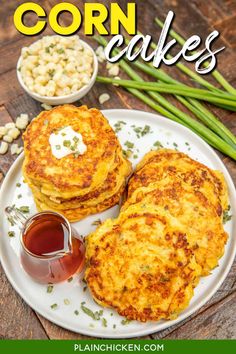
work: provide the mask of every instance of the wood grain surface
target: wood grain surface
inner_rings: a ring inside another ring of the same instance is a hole
[[[204,39],[214,29],[220,30],[221,35],[217,45],[223,45],[227,48],[218,57],[218,68],[228,80],[232,84],[236,87],[236,0],[195,0],[191,1],[179,0],[149,0],[143,1],[136,1],[138,8],[138,29],[145,34],[151,34],[156,42],[161,31],[154,23],[154,17],[158,16],[161,20],[165,19],[168,10],[173,10],[175,14],[174,27],[183,36],[188,37],[193,34],[198,34]],[[0,126],[15,119],[21,113],[28,113],[31,119],[42,110],[40,104],[33,100],[22,90],[17,81],[16,74],[16,63],[22,47],[31,43],[38,37],[27,37],[17,32],[13,24],[13,13],[17,6],[25,1],[8,0],[1,3],[0,14],[0,105]],[[182,339],[236,338],[236,323],[235,319],[236,305],[236,262],[221,287],[209,302],[189,318],[170,328],[147,337],[149,339],[169,338]],[[65,330],[53,324],[40,316],[27,305],[14,290],[6,277],[1,267],[0,269],[0,338],[31,339],[83,339],[87,337]],[[78,103],[105,109],[114,108],[132,108],[150,111],[152,110],[137,100],[120,88],[114,87],[109,87],[96,83],[92,91]],[[229,112],[207,105],[232,131],[236,135],[236,113]],[[16,157],[8,153],[0,156],[0,180],[1,182]],[[229,158],[218,153],[228,169],[236,184],[236,163]],[[187,83],[193,83],[174,67],[165,67],[165,70],[175,77]],[[98,101],[98,96],[104,92],[108,92],[112,98],[101,106]],[[59,1],[54,0],[38,1],[47,11]],[[30,12],[25,19],[28,24],[34,23],[35,18]],[[83,10],[83,0],[69,1]],[[65,24],[70,23],[70,15],[65,13],[61,21]],[[167,96],[169,100],[184,109],[173,97]],[[85,38],[96,49],[96,43],[90,38]],[[125,9],[126,0],[118,1],[121,6]],[[100,74],[105,74],[105,68],[101,65]],[[44,34],[52,32],[48,26]],[[109,1],[100,1],[109,7]],[[205,79],[214,82],[210,75]],[[83,38],[83,27],[79,33]],[[19,141],[22,146],[21,137]]]

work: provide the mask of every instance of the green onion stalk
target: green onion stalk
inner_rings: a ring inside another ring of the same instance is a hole
[[[133,80],[137,80],[139,85],[138,88],[134,88],[126,87],[128,91],[152,108],[158,112],[175,121],[189,128],[197,134],[201,136],[204,140],[215,148],[236,160],[236,150],[207,128],[172,105],[164,98],[156,92],[150,91],[148,93],[155,101],[144,94],[140,90],[140,82],[144,83],[142,79],[124,60],[120,60],[119,65]],[[105,39],[101,37],[95,37],[96,41],[104,46],[106,46],[107,43]],[[157,100],[168,109],[164,108],[155,102]],[[104,82],[104,78],[100,77],[96,79],[101,82]],[[118,86],[121,80],[117,80],[116,79]],[[108,82],[105,80],[106,84]],[[178,117],[181,116],[181,118]]]
[[[224,92],[210,83],[206,80],[204,79],[194,71],[193,71],[181,62],[178,62],[174,65],[177,67],[184,73],[198,83],[210,90],[218,92]],[[155,50],[157,47],[157,45],[155,43],[151,42],[150,47]],[[166,57],[168,59],[172,59],[173,57],[169,54],[167,54]],[[139,35],[143,35],[142,33],[138,31]]]
[[[178,68],[184,73],[188,76],[191,77],[194,81],[212,91],[219,92],[217,93],[222,93],[226,92],[218,88],[213,85],[204,79],[194,71],[193,71],[182,63],[178,62],[174,65]],[[219,107],[230,111],[236,111],[236,108],[231,106],[223,105],[215,102],[214,104]],[[165,82],[164,76],[169,76],[160,69],[157,70],[162,72],[162,77],[159,77],[161,81]],[[151,48],[156,50],[157,46],[155,43],[151,42]],[[167,59],[171,59],[173,57],[169,54],[167,54]],[[140,32],[137,32],[141,35],[144,35]],[[178,82],[178,84],[182,84],[183,85],[182,83]]]
[[[211,129],[214,131],[232,146],[236,148],[236,137],[232,134],[230,130],[221,123],[217,117],[216,117],[199,102],[195,99],[187,97],[186,99],[176,94],[175,97],[202,121]],[[173,85],[181,85],[189,88],[187,85],[183,84],[176,80],[172,78],[161,69],[154,69],[151,64],[147,64],[143,63],[136,59],[132,64],[147,74],[163,82]],[[126,38],[125,42],[128,44],[128,40]]]
[[[122,80],[109,78],[105,78],[97,77],[100,82],[106,83],[119,84],[118,85],[130,88],[135,88],[140,89],[146,91],[153,91],[170,94],[175,94],[187,97],[191,97],[206,101],[212,103],[218,102],[229,105],[229,106],[236,107],[236,100],[232,96],[227,94],[221,95],[201,89],[193,88],[190,90],[176,85],[171,87],[167,84],[162,84],[154,82],[144,82],[144,80],[141,84],[132,80]]]
[[[218,83],[220,83],[223,88],[230,93],[234,95],[236,95],[236,89],[221,75],[219,71],[215,70],[210,74],[216,79]],[[185,43],[185,39],[173,30],[170,30],[169,32],[170,36],[176,40],[179,44],[183,46]],[[160,19],[156,18],[155,19],[156,24],[163,28],[164,24]],[[204,65],[205,67],[208,66],[209,63],[207,61]],[[192,51],[193,54],[197,52],[196,51]],[[209,89],[211,89],[210,86]]]
[[[233,146],[236,147],[236,138],[228,128],[222,123],[208,110],[198,101],[196,99],[188,98],[186,99],[179,95],[175,95],[175,97],[202,121],[211,129],[214,131],[226,141]],[[161,72],[160,76],[159,70],[152,68],[152,67],[137,60],[137,61],[133,62],[132,64],[144,72],[152,76],[153,77],[170,84],[174,84],[186,86],[173,79],[167,74]]]

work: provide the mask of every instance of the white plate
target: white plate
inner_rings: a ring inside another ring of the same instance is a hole
[[[189,154],[193,158],[205,164],[211,168],[219,170],[223,172],[228,185],[230,197],[231,209],[233,216],[232,220],[226,224],[226,229],[229,234],[229,239],[226,246],[224,255],[221,259],[218,267],[208,277],[202,278],[196,289],[190,304],[186,310],[176,319],[172,321],[164,321],[141,323],[133,321],[125,325],[120,324],[123,318],[111,310],[104,309],[104,317],[107,321],[107,327],[103,327],[102,321],[95,321],[83,312],[80,308],[81,302],[86,301],[86,306],[94,311],[102,309],[91,298],[88,290],[83,291],[84,284],[75,276],[72,282],[65,282],[55,285],[52,293],[46,293],[47,286],[36,283],[25,273],[20,264],[19,257],[19,239],[17,230],[10,228],[16,231],[16,235],[13,239],[8,236],[9,225],[4,214],[4,210],[6,206],[14,204],[18,206],[26,205],[30,206],[31,213],[36,212],[31,193],[27,185],[23,183],[21,170],[23,155],[18,158],[9,171],[3,183],[0,195],[0,254],[2,265],[9,280],[15,289],[26,302],[37,312],[49,320],[64,328],[90,336],[112,338],[123,338],[147,335],[162,330],[179,322],[191,315],[207,302],[218,289],[227,275],[233,262],[236,249],[236,239],[233,233],[236,211],[236,192],[230,176],[224,165],[214,151],[196,135],[186,128],[159,115],[133,110],[106,110],[102,111],[112,126],[119,120],[125,121],[127,125],[118,133],[122,146],[127,140],[134,143],[139,152],[139,158],[133,161],[138,162],[153,146],[153,142],[160,141],[165,147],[174,148],[177,144],[179,150]],[[80,233],[85,235],[96,228],[90,224],[95,220],[99,218],[103,220],[111,216],[116,216],[118,212],[118,207],[114,207],[103,213],[89,217],[80,222],[74,224]],[[131,125],[143,127],[149,124],[152,132],[138,139]],[[49,306],[58,303],[58,307],[55,311]],[[64,305],[64,299],[70,299],[70,305]],[[16,187],[16,182],[22,182],[21,187]],[[79,315],[74,314],[74,310],[79,310]],[[18,194],[22,194],[22,199],[17,198]]]

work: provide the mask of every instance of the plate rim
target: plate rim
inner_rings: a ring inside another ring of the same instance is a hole
[[[53,315],[46,314],[42,311],[35,308],[34,303],[29,300],[20,287],[11,275],[7,268],[7,261],[2,253],[2,249],[0,246],[0,261],[6,276],[8,280],[15,290],[27,304],[29,306],[36,312],[51,322],[67,330],[80,334],[100,338],[131,338],[139,336],[143,336],[153,334],[173,326],[182,321],[188,318],[198,311],[202,306],[210,300],[220,287],[226,278],[233,264],[236,253],[236,240],[234,236],[236,236],[236,230],[233,230],[234,243],[225,268],[223,269],[219,279],[208,294],[200,301],[195,306],[192,310],[185,314],[181,313],[175,320],[164,322],[160,329],[155,328],[155,322],[152,323],[154,327],[137,330],[133,333],[129,334],[129,331],[123,334],[115,333],[111,334],[105,333],[102,335],[94,329],[91,330],[87,329],[78,330],[73,327],[66,324],[62,324],[60,320],[55,319]],[[203,145],[213,154],[217,161],[221,166],[223,173],[227,180],[228,189],[236,196],[236,189],[230,174],[227,168],[212,147],[196,134],[188,128],[159,114],[148,112],[142,110],[128,109],[108,109],[104,110],[101,110],[104,116],[114,113],[125,113],[129,115],[134,113],[147,115],[151,118],[157,118],[164,121],[173,126],[181,129],[191,135],[192,134],[199,143]],[[0,201],[2,200],[6,188],[9,182],[8,182],[24,155],[23,151],[13,163],[7,173],[3,181],[0,191]],[[3,209],[0,205],[0,215],[5,213]],[[234,204],[236,210],[236,197]],[[236,222],[236,215],[234,220]],[[0,230],[2,227],[0,224]]]

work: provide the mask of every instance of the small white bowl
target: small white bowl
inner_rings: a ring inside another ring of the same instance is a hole
[[[30,90],[26,85],[23,80],[19,69],[21,65],[22,57],[21,55],[17,63],[17,77],[19,82],[21,86],[28,94],[30,96],[36,100],[40,102],[48,104],[54,106],[54,105],[58,105],[72,103],[80,99],[86,95],[90,90],[93,86],[95,82],[98,70],[98,62],[97,57],[92,47],[82,40],[80,40],[80,41],[84,47],[91,50],[93,54],[93,60],[94,66],[93,73],[88,84],[87,84],[82,87],[77,91],[67,95],[61,96],[55,96],[51,97],[47,96],[42,96]]]

